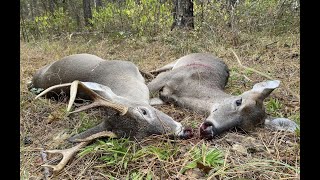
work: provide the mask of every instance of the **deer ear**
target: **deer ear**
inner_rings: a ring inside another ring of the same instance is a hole
[[[278,80],[271,80],[269,81],[261,82],[254,85],[251,91],[256,92],[260,93],[259,94],[259,98],[262,100],[263,100],[270,95],[271,92],[278,87],[279,87],[280,83],[280,81]]]

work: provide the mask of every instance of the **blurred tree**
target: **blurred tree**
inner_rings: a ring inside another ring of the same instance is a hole
[[[173,13],[173,17],[174,21],[171,27],[171,31],[172,30],[176,27],[183,28],[187,28],[194,29],[194,21],[193,4],[193,0],[175,0],[174,2]]]
[[[102,0],[94,0],[94,4],[97,11],[99,11],[99,9],[103,7]]]
[[[90,26],[92,25],[89,20],[90,19],[92,19],[92,15],[91,6],[90,0],[83,0],[83,8],[85,24],[86,26],[90,25]]]
[[[81,8],[81,3],[80,3],[76,0],[69,0],[68,3],[68,9],[73,19],[75,19],[76,23],[76,27],[77,31],[81,31],[81,19],[80,17],[82,16],[81,11],[78,10]]]
[[[32,0],[30,3],[30,7],[31,17],[33,19],[38,15],[37,10],[37,1],[36,0]]]
[[[55,4],[56,4],[54,0],[48,0],[49,9],[50,13],[54,13],[55,8]]]

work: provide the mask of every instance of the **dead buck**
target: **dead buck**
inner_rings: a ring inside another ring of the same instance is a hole
[[[91,108],[99,106],[105,107],[107,111],[113,112],[111,116],[103,121],[98,125],[70,138],[69,141],[74,142],[82,142],[73,148],[67,150],[47,151],[49,153],[61,153],[65,156],[58,166],[44,165],[54,168],[54,172],[62,169],[75,152],[92,140],[102,136],[106,136],[129,137],[139,139],[155,134],[168,134],[182,138],[189,138],[193,135],[191,129],[184,128],[180,123],[175,121],[166,114],[150,106],[149,101],[149,92],[144,79],[135,65],[128,61],[122,61],[116,60],[108,61],[100,58],[94,55],[86,54],[78,54],[65,57],[46,66],[36,72],[28,88],[46,89],[35,98],[37,98],[45,94],[50,95],[59,94],[63,91],[70,96],[69,104],[67,109],[69,112],[75,100],[76,96],[86,99],[91,99],[93,103],[81,107],[70,113],[82,111]]]
[[[224,92],[229,76],[229,70],[226,64],[221,60],[211,54],[201,53],[193,53],[185,56],[163,67],[151,72],[152,73],[160,73],[156,78],[151,81],[148,85],[151,94],[159,93],[159,98],[155,98],[151,99],[151,105],[161,104],[165,102],[171,102],[179,106],[187,108],[197,112],[207,114],[207,119],[200,125],[200,134],[202,138],[211,139],[215,136],[233,127],[238,127],[246,131],[252,130],[255,126],[265,123],[273,127],[284,126],[291,128],[295,128],[295,123],[287,119],[278,119],[265,121],[266,117],[266,113],[263,103],[264,99],[268,97],[273,90],[279,86],[280,80],[272,80],[255,84],[252,89],[237,96],[231,95]]]

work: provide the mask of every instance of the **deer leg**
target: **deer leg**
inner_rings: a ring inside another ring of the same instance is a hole
[[[172,78],[172,74],[170,70],[169,72],[165,72],[160,74],[147,85],[148,88],[151,95],[155,93],[165,86],[168,81]]]
[[[150,104],[151,106],[156,105],[160,105],[164,104],[164,101],[159,98],[160,97],[157,97],[150,99]]]
[[[149,73],[153,74],[160,73],[165,71],[170,70],[175,66],[178,61],[178,60],[175,61],[170,63],[160,68],[149,72]]]
[[[298,124],[291,120],[286,118],[282,118],[268,117],[265,121],[265,123],[264,123],[267,128],[275,130],[281,130],[286,131],[293,132],[300,128]]]

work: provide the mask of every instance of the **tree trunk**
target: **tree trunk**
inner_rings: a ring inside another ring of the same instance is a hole
[[[80,15],[81,13],[77,10],[80,8],[80,4],[79,4],[75,1],[69,0],[68,3],[68,8],[70,13],[73,19],[74,18],[76,21],[77,27],[77,31],[80,31],[81,27],[81,23],[80,19],[81,15]]]
[[[201,8],[201,23],[203,23],[204,21],[204,0],[200,0]],[[201,25],[202,25],[203,24],[201,24]]]
[[[21,22],[20,26],[21,30],[21,34],[23,38],[23,39],[25,42],[29,42],[29,41],[25,28],[24,12],[22,8],[19,10],[21,11],[20,14],[20,24]]]
[[[55,7],[54,9],[55,5],[54,0],[48,0],[49,7],[49,11],[52,13],[54,13],[54,11]]]
[[[89,26],[93,25],[89,22],[89,19],[92,19],[92,14],[90,0],[83,0],[83,4],[84,16],[85,24],[86,26],[91,25]]]
[[[95,7],[98,12],[100,8],[102,8],[103,5],[101,0],[94,0],[95,4]]]
[[[175,0],[174,5],[173,11],[173,15],[174,21],[171,27],[171,30],[176,27],[194,29],[194,23],[193,4],[193,0]]]
[[[34,6],[34,1],[31,1],[29,5],[30,6],[30,10],[31,18],[33,21],[35,17],[34,13],[35,7],[34,8],[35,4]]]

